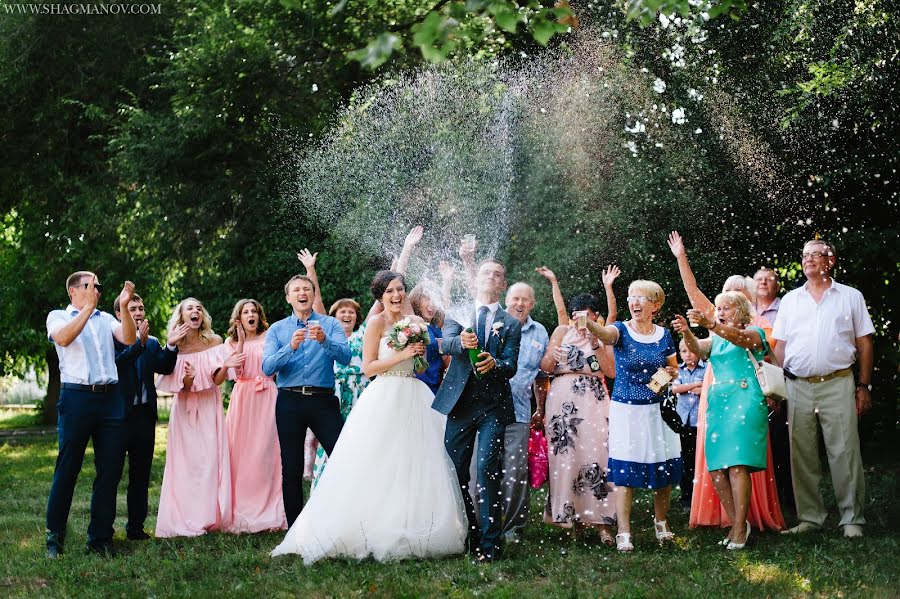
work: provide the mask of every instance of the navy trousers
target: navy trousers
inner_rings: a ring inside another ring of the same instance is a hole
[[[505,425],[500,421],[499,410],[471,398],[465,393],[448,416],[445,431],[445,446],[455,468],[465,505],[469,527],[470,547],[477,547],[484,553],[493,557],[499,551],[503,512],[501,487],[503,478],[502,461],[504,447]],[[476,460],[476,482],[479,499],[478,516],[469,489],[470,479],[470,467],[474,451]]]
[[[115,392],[95,393],[63,389],[57,402],[58,415],[58,437],[59,451],[47,506],[47,529],[64,539],[74,491],[89,439],[93,444],[96,475],[93,485],[88,532],[88,545],[112,541],[116,506],[116,494],[124,463],[123,442],[123,405]]]
[[[331,453],[343,426],[343,418],[340,413],[338,398],[332,395],[304,395],[295,392],[279,389],[276,402],[276,426],[279,440],[282,465],[282,478],[283,500],[288,526],[293,524],[303,507],[303,499],[302,476],[304,464],[304,443],[307,429],[311,429],[327,455]]]
[[[133,407],[125,419],[125,431],[126,439],[124,445],[128,461],[127,514],[126,532],[130,534],[137,534],[142,532],[148,512],[148,493],[155,442],[156,416],[155,411],[148,403]]]

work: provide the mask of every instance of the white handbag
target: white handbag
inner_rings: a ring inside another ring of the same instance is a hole
[[[748,356],[754,368],[755,373],[760,386],[765,397],[775,397],[783,399],[787,399],[787,393],[784,372],[782,368],[764,361],[757,361],[750,350],[747,349]]]

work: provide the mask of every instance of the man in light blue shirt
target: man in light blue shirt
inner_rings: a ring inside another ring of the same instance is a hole
[[[519,281],[508,288],[505,301],[507,312],[522,323],[517,369],[515,374],[510,380],[516,421],[505,427],[502,489],[504,494],[502,535],[505,541],[516,542],[521,540],[522,532],[528,520],[529,512],[528,446],[534,382],[540,371],[540,362],[550,340],[545,327],[531,318],[530,314],[535,304],[533,287]]]
[[[70,303],[65,310],[53,310],[47,317],[48,340],[54,343],[59,360],[61,387],[57,405],[59,450],[47,507],[47,556],[56,559],[63,551],[68,516],[88,441],[93,443],[96,474],[93,486],[87,544],[90,551],[106,556],[113,553],[112,541],[116,504],[116,493],[125,457],[121,449],[124,409],[116,391],[118,376],[115,359],[114,339],[129,345],[136,341],[135,323],[130,314],[124,315],[121,323],[110,314],[97,310],[102,287],[94,272],[78,271],[69,276],[66,282]],[[119,296],[120,303],[127,305],[134,293],[134,285],[128,280]]]
[[[315,284],[308,276],[296,275],[285,284],[286,300],[292,308],[292,314],[272,325],[267,332],[264,344],[262,370],[267,376],[275,375],[278,392],[276,404],[276,423],[281,451],[283,498],[288,525],[293,524],[303,507],[302,475],[303,469],[303,446],[307,429],[311,429],[326,453],[330,454],[343,426],[338,399],[335,395],[334,362],[347,366],[351,359],[351,351],[343,329],[335,318],[314,313]]]

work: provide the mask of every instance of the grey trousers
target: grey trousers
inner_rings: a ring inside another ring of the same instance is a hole
[[[859,442],[854,379],[851,375],[816,383],[787,379],[789,425],[792,475],[797,515],[800,521],[821,525],[825,522],[827,514],[819,487],[822,476],[817,433],[821,426],[840,516],[839,526],[865,524],[863,512],[865,496],[865,483]]]
[[[516,422],[506,426],[503,461],[503,478],[501,486],[503,496],[503,522],[501,535],[522,531],[528,522],[530,494],[529,485],[528,459],[529,423],[520,423]],[[480,492],[476,485],[470,485],[469,489],[474,503],[478,506]],[[474,478],[475,460],[474,456],[469,468]]]

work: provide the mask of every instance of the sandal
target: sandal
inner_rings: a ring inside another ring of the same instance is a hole
[[[615,538],[616,540],[616,547],[618,551],[623,553],[627,552],[631,552],[634,550],[634,546],[631,541],[631,533],[618,533]]]
[[[606,526],[601,526],[603,527],[598,527],[599,536],[600,540],[603,545],[612,547],[617,544],[613,536],[609,530]]]
[[[661,543],[674,541],[675,534],[668,529],[666,520],[658,521],[654,518],[654,526],[657,540]]]

